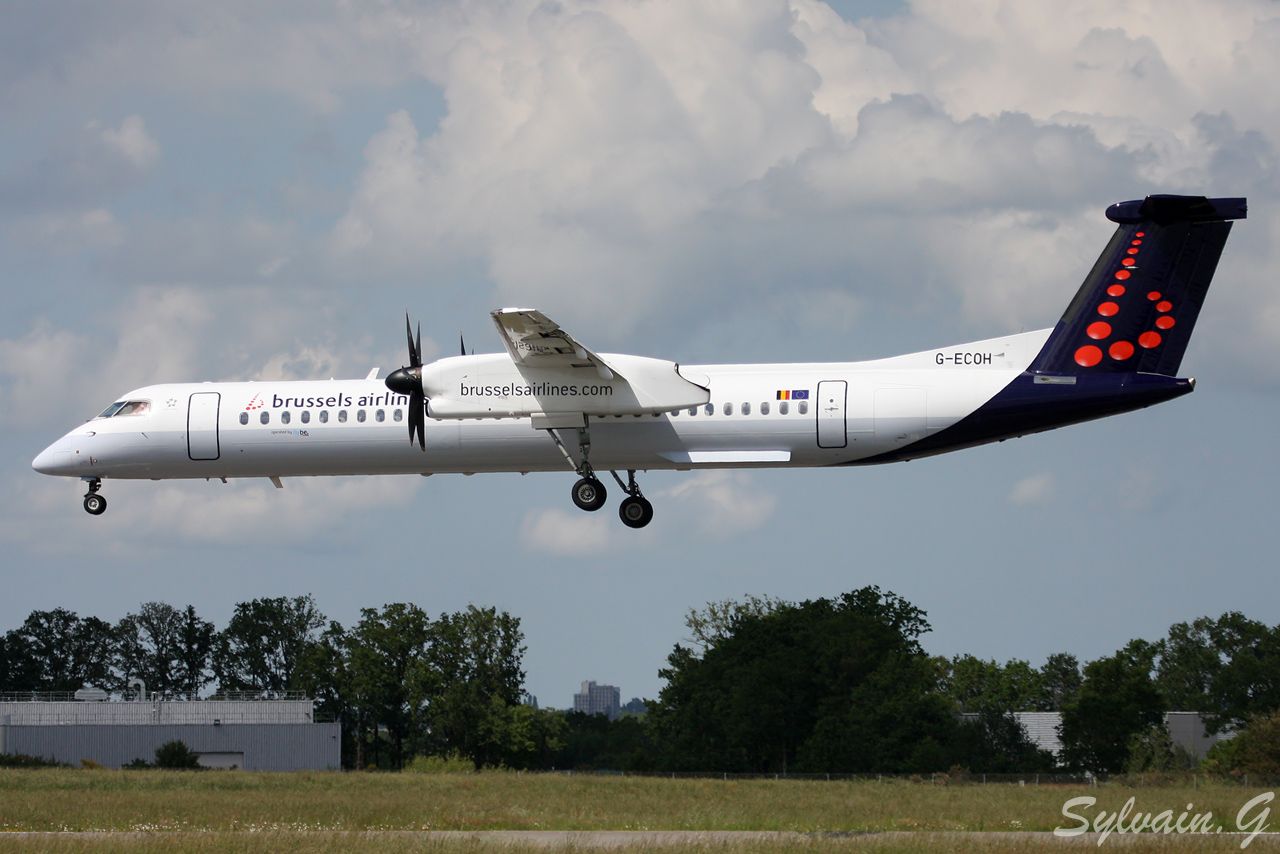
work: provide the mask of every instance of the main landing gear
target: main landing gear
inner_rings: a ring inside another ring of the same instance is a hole
[[[93,478],[88,481],[88,490],[84,497],[83,504],[85,511],[92,515],[98,516],[105,512],[107,505],[106,498],[98,493],[101,487],[101,480],[98,478]]]
[[[603,507],[607,499],[607,491],[589,461],[590,443],[589,431],[584,422],[583,426],[577,428],[578,439],[579,461],[575,461],[554,429],[546,429],[549,434],[569,464],[581,476],[572,487],[571,496],[573,503],[582,510],[593,512]],[[615,480],[628,496],[620,503],[619,516],[624,524],[632,528],[642,528],[649,524],[653,517],[653,508],[651,503],[643,497],[635,478],[635,470],[628,470],[628,478],[625,484],[616,472],[610,471]]]
[[[652,504],[642,495],[635,478],[635,470],[628,470],[628,480],[625,485],[616,472],[610,471],[614,478],[629,495],[619,505],[619,515],[622,522],[629,527],[638,529],[647,526],[652,519],[654,513]]]

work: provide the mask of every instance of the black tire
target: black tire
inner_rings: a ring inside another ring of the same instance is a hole
[[[83,504],[85,509],[89,514],[97,516],[105,512],[107,505],[106,499],[102,495],[94,493],[85,496]]]
[[[575,505],[583,510],[591,512],[598,510],[604,505],[607,499],[607,491],[602,483],[597,478],[580,478],[572,488],[571,496]]]
[[[638,529],[647,526],[653,518],[653,508],[650,502],[642,496],[633,496],[626,499],[619,505],[619,516],[622,522],[629,527]]]

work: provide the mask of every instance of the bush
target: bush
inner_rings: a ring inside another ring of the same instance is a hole
[[[1128,747],[1129,755],[1126,767],[1127,774],[1143,774],[1188,771],[1196,768],[1196,760],[1186,749],[1173,743],[1164,724],[1155,724],[1131,737]]]
[[[144,770],[154,768],[154,765],[141,758],[135,758],[134,760],[121,766],[122,770]]]
[[[1227,776],[1249,775],[1256,778],[1280,779],[1280,712],[1252,717],[1245,727],[1228,740],[1220,741],[1211,748],[1202,766],[1206,772]]]
[[[185,743],[179,740],[174,740],[165,743],[155,750],[155,766],[162,769],[170,769],[187,770],[200,768],[198,760],[198,754],[189,749]]]
[[[405,766],[405,770],[412,773],[433,774],[451,774],[474,773],[475,767],[474,762],[454,752],[444,756],[418,756]]]
[[[0,767],[7,768],[46,768],[69,767],[69,765],[51,759],[20,754],[0,754]]]

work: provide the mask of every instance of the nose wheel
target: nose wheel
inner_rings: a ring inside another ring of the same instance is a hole
[[[88,482],[88,490],[84,497],[83,504],[85,511],[94,516],[102,515],[105,511],[107,507],[107,502],[104,496],[99,494],[101,483],[100,479],[94,478]]]

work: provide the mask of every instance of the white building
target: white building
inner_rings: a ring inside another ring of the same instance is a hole
[[[313,702],[305,698],[180,700],[154,699],[135,701],[45,699],[35,696],[24,700],[12,695],[0,699],[0,753],[23,754],[75,765],[86,759],[114,769],[138,759],[154,761],[156,748],[177,739],[198,755],[201,766],[254,770],[320,770],[341,768],[341,729],[339,723],[315,723]]]

